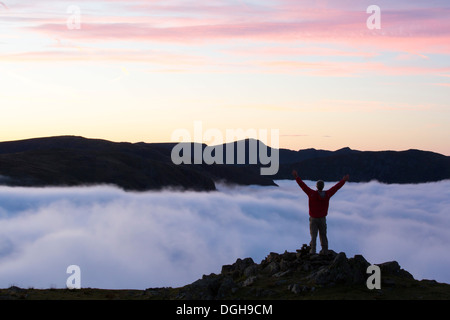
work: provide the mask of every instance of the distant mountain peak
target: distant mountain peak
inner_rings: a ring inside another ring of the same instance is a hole
[[[354,151],[349,147],[344,147],[342,148],[335,151],[336,152],[345,152]]]

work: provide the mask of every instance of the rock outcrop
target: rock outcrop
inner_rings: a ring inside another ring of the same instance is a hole
[[[297,294],[314,292],[317,288],[340,286],[360,286],[365,289],[368,276],[367,269],[371,264],[360,254],[348,259],[344,252],[337,253],[331,250],[327,254],[311,255],[306,244],[296,252],[285,252],[281,254],[272,252],[259,264],[255,263],[252,258],[238,259],[234,264],[222,266],[221,274],[205,275],[200,279],[180,289],[176,299],[227,299],[239,297],[244,292],[244,297],[265,298],[272,298],[283,297],[283,291]],[[414,280],[413,276],[408,272],[402,269],[396,260],[378,265],[384,278],[383,284],[391,286],[396,284],[391,277]]]

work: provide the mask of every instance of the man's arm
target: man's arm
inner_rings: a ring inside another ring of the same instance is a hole
[[[345,182],[349,180],[349,175],[347,174],[334,186],[327,191],[327,194],[330,199],[345,183]]]
[[[292,173],[293,176],[296,181],[303,191],[308,195],[312,192],[314,191],[308,187],[301,179],[302,178],[298,177],[298,174],[296,170],[293,170]]]

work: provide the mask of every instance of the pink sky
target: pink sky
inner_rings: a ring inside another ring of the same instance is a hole
[[[377,1],[381,11],[381,29],[369,30],[366,24],[368,18],[367,7],[373,3],[366,1],[209,1],[205,4],[195,1],[77,1],[70,4],[80,11],[80,16],[66,3],[45,0],[37,2],[3,1],[0,10],[0,70],[2,74],[0,94],[1,107],[4,114],[0,141],[35,136],[70,134],[124,141],[152,141],[170,140],[171,132],[180,128],[191,128],[195,120],[204,121],[206,126],[223,130],[236,127],[281,130],[280,146],[293,149],[314,147],[334,150],[346,146],[362,150],[406,149],[413,148],[430,150],[450,155],[449,137],[450,7],[445,1]],[[67,23],[80,17],[80,28],[69,28]]]

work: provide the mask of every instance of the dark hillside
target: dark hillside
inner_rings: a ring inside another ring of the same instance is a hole
[[[121,143],[98,139],[90,139],[74,136],[60,136],[4,142],[0,142],[0,183],[4,185],[19,186],[67,186],[105,184],[112,184],[127,190],[158,190],[169,187],[184,190],[208,191],[215,190],[215,182],[244,185],[276,185],[274,179],[292,179],[291,172],[295,168],[304,180],[317,180],[336,181],[349,172],[352,182],[376,180],[386,183],[414,183],[435,181],[450,179],[450,157],[421,150],[365,152],[345,148],[335,151],[308,149],[296,151],[284,149],[273,150],[257,143],[257,150],[251,150],[250,143],[254,145],[257,141],[249,139],[222,145],[225,162],[228,147],[235,147],[234,160],[231,164],[187,164],[175,165],[171,158],[172,149],[177,143]],[[262,165],[258,157],[256,164],[252,163],[253,156],[258,155],[261,145],[272,162],[279,161],[279,169],[276,175],[260,175],[260,168],[268,165]],[[237,160],[238,143],[245,146],[244,163],[240,164]],[[191,163],[194,163],[194,144],[186,144],[191,146]],[[199,149],[211,148],[203,144]],[[275,157],[277,151],[280,158]]]

